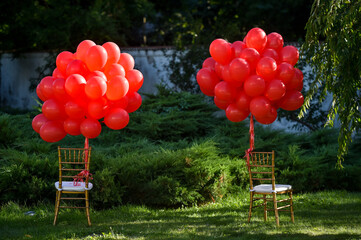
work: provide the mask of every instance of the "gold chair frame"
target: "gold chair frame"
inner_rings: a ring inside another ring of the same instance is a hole
[[[291,185],[276,184],[275,175],[275,157],[274,151],[270,152],[253,152],[248,155],[247,160],[247,165],[249,174],[250,182],[250,204],[249,211],[248,222],[250,222],[252,214],[252,209],[258,207],[264,207],[264,221],[267,221],[267,214],[268,210],[272,210],[267,208],[267,202],[273,202],[273,208],[275,215],[276,223],[279,227],[279,211],[290,211],[291,215],[291,220],[294,224],[293,198],[292,195],[293,190]],[[288,198],[277,200],[277,196],[282,194],[288,194]],[[287,205],[279,206],[278,207],[278,203],[282,203],[284,202],[288,203]],[[253,204],[257,201],[262,201],[264,202],[258,205]],[[260,183],[259,185],[255,185],[256,181]],[[262,195],[262,197],[257,197],[254,195]],[[271,184],[264,184],[264,182],[269,183]],[[266,197],[270,195],[273,197]],[[247,150],[246,153],[247,156]]]
[[[55,208],[54,226],[56,225],[59,212],[59,208],[84,208],[86,211],[87,220],[90,227],[91,225],[89,209],[89,191],[92,187],[92,185],[89,181],[90,176],[89,175],[90,163],[91,147],[87,148],[64,148],[58,147],[59,169],[59,181],[55,185],[57,189],[56,195]],[[74,206],[60,205],[61,201],[65,201],[66,200],[85,200],[85,206]],[[64,197],[63,194],[84,194],[84,197]],[[71,179],[71,181],[64,181],[67,179]]]

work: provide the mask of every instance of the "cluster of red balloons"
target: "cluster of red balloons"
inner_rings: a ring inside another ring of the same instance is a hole
[[[207,58],[203,63],[202,69],[198,71],[196,78],[201,90],[205,95],[214,97],[214,101],[217,107],[224,110],[228,119],[233,122],[239,122],[245,120],[251,113],[260,124],[269,124],[275,121],[277,117],[277,109],[281,108],[285,110],[292,111],[300,108],[303,104],[304,98],[300,91],[303,89],[303,74],[299,69],[294,67],[299,58],[299,51],[293,46],[284,46],[284,41],[280,34],[273,32],[267,35],[261,28],[253,28],[247,34],[244,40],[230,43],[223,39],[217,39],[212,42],[209,48],[211,57]]]
[[[56,59],[56,67],[51,76],[47,76],[41,80],[36,89],[37,96],[44,102],[42,106],[42,113],[34,117],[32,124],[33,129],[37,132],[44,141],[51,142],[56,142],[64,138],[67,134],[74,135],[82,135],[87,138],[96,138],[101,132],[102,127],[99,121],[104,121],[105,125],[110,128],[116,130],[124,128],[129,123],[129,113],[136,111],[140,106],[142,102],[142,98],[137,92],[141,87],[143,83],[143,74],[138,70],[134,69],[134,59],[130,54],[121,52],[117,44],[110,42],[105,43],[102,45],[96,45],[92,40],[84,40],[78,45],[75,54],[65,50],[59,54]]]

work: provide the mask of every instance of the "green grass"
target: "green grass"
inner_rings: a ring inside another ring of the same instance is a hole
[[[249,197],[247,192],[243,192],[236,196],[229,196],[215,203],[186,208],[170,209],[152,209],[147,207],[130,205],[117,206],[112,209],[91,212],[92,226],[88,228],[84,212],[76,210],[64,210],[60,212],[58,226],[52,226],[54,208],[52,204],[41,204],[32,208],[21,207],[14,203],[9,203],[3,206],[0,212],[0,239],[228,239],[334,239],[361,239],[361,193],[352,193],[344,191],[327,191],[315,193],[299,194],[294,195],[295,219],[295,224],[291,224],[289,213],[285,212],[280,212],[280,227],[276,227],[273,213],[269,212],[269,220],[264,223],[262,210],[258,209],[254,212],[251,224],[247,223]],[[36,211],[34,216],[24,215],[28,211]]]

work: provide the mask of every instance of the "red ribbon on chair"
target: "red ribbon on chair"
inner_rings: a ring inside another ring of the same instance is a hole
[[[246,150],[246,153],[244,157],[245,158],[247,159],[247,164],[249,164],[249,157],[252,153],[252,152],[254,149],[254,127],[253,116],[251,113],[250,118],[250,127],[249,131],[250,139],[249,137],[250,144],[250,148]]]
[[[84,170],[75,176],[73,183],[74,186],[80,186],[79,180],[80,182],[84,182],[83,179],[89,177],[90,179],[94,179],[90,176],[92,175],[88,170]],[[85,166],[87,169],[88,155],[89,143],[89,139],[87,138],[85,138],[85,142],[84,146],[85,150],[84,152],[85,156],[84,157],[85,162]]]

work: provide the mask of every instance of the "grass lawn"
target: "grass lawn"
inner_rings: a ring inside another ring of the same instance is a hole
[[[175,209],[152,209],[147,207],[126,205],[122,206],[116,206],[112,209],[99,211],[92,210],[91,214],[92,226],[88,228],[84,212],[71,209],[61,210],[57,226],[52,226],[54,205],[44,204],[29,208],[20,207],[16,204],[9,203],[1,208],[0,215],[0,239],[282,239],[361,239],[361,193],[353,193],[342,191],[294,194],[295,224],[290,223],[289,212],[280,212],[280,227],[276,227],[274,213],[269,213],[269,218],[267,222],[263,222],[263,213],[261,209],[256,209],[250,225],[247,221],[249,197],[247,192],[243,192],[236,196],[230,196],[217,202],[199,206]],[[35,215],[25,215],[29,211],[35,211]]]

